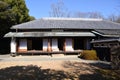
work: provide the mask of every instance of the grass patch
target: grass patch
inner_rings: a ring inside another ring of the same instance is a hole
[[[80,56],[80,58],[87,60],[98,60],[99,58],[98,59],[97,54],[95,50],[83,50],[83,51]]]

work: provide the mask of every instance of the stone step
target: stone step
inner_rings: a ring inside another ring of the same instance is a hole
[[[52,54],[52,57],[59,57],[66,56],[64,54]]]

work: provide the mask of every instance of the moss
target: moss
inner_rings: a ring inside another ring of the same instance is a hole
[[[83,50],[83,51],[80,56],[80,58],[88,60],[98,60],[97,54],[95,50]]]

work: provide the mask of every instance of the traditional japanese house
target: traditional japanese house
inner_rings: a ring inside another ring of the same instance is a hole
[[[82,50],[87,49],[91,49],[91,43],[89,43],[95,39],[114,38],[118,38],[119,36],[120,35],[115,35],[113,34],[115,33],[108,33],[105,31],[112,31],[116,32],[115,34],[120,31],[120,24],[109,21],[104,20],[100,19],[94,19],[76,18],[40,18],[42,19],[35,20],[17,25],[11,27],[11,32],[7,33],[4,37],[10,37],[11,39],[10,47],[11,53],[15,54],[15,53],[19,54],[20,53],[25,53],[29,54],[30,52],[39,53],[54,53],[59,52],[68,53]],[[117,29],[117,32],[116,31]]]

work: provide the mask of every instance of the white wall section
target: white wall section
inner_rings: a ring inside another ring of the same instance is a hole
[[[20,39],[19,42],[19,49],[23,49],[27,50],[27,40],[25,39]]]
[[[66,48],[65,46],[66,49],[64,50],[69,51],[74,51],[74,50],[72,46],[72,39],[70,38],[68,38],[64,41],[66,41]]]
[[[11,53],[15,53],[16,51],[16,40],[17,39],[13,38],[12,37],[10,45],[11,51]]]
[[[43,39],[43,51],[47,51],[48,45],[48,39]]]
[[[58,44],[58,40],[56,39],[52,39],[52,51],[59,51]]]

